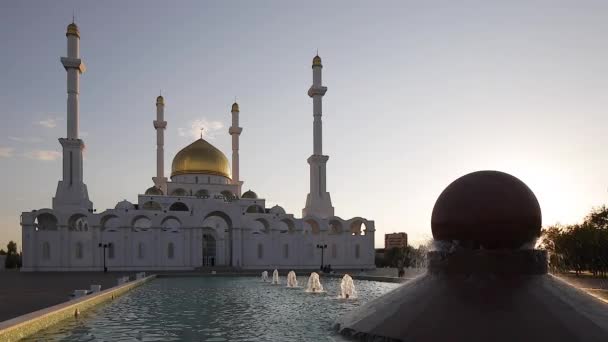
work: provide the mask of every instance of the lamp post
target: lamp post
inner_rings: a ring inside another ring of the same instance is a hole
[[[324,262],[324,251],[327,247],[327,244],[317,244],[317,248],[321,249],[321,265],[320,269],[323,270]]]
[[[112,245],[112,243],[108,243],[104,244],[103,243],[99,243],[98,246],[99,248],[103,248],[103,265],[104,273],[107,273],[106,260],[106,249],[111,247]]]

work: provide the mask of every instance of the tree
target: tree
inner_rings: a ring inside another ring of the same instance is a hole
[[[385,250],[385,261],[388,266],[393,267],[401,267],[404,253],[402,248],[394,247],[387,250]]]
[[[570,225],[554,225],[542,230],[540,247],[548,251],[549,261],[549,266],[552,272],[574,271],[577,275],[585,271],[590,271],[593,275],[605,277],[608,273],[608,209],[605,205],[597,208],[593,208],[582,223]]]
[[[5,267],[9,269],[16,268],[18,268],[20,264],[20,257],[18,253],[17,252],[17,245],[14,241],[10,241],[7,245],[7,250],[5,263]]]

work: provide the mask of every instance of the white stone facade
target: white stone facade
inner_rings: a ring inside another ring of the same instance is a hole
[[[346,220],[333,215],[333,208],[326,189],[325,166],[328,157],[321,154],[321,95],[314,93],[314,150],[309,162],[311,166],[311,189],[303,218],[296,218],[277,205],[267,209],[265,200],[250,192],[241,195],[242,182],[239,177],[238,146],[242,128],[238,126],[238,105],[232,107],[233,121],[228,133],[232,136],[232,178],[212,173],[183,173],[172,175],[170,182],[164,175],[164,130],[167,124],[164,117],[164,98],[157,99],[157,120],[153,122],[157,133],[157,158],[155,187],[138,196],[138,203],[120,202],[114,208],[99,212],[94,210],[84,183],[81,153],[84,143],[78,136],[78,96],[72,85],[84,71],[83,62],[78,59],[78,63],[64,64],[68,75],[68,93],[67,138],[59,139],[64,149],[63,175],[51,208],[21,213],[23,247],[23,271],[85,271],[102,270],[105,264],[110,271],[135,270],[191,270],[203,267],[218,267],[223,266],[246,269],[318,269],[322,263],[336,269],[374,269],[374,221],[358,217]],[[68,56],[79,59],[78,42],[80,35],[76,26],[71,23],[68,27]],[[313,90],[317,91],[321,85],[321,69],[313,62],[314,79]]]

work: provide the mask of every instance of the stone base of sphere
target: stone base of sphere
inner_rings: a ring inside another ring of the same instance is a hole
[[[548,271],[548,265],[547,252],[543,250],[470,250],[463,249],[449,252],[443,251],[432,251],[427,254],[428,268],[428,274],[476,274],[533,275],[546,274]]]

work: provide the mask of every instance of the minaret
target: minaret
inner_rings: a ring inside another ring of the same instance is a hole
[[[322,66],[321,59],[318,55],[313,58],[312,70],[313,68],[313,84],[308,91],[308,95],[313,99],[313,153],[307,160],[310,166],[310,192],[307,197],[306,206],[302,212],[303,217],[310,215],[326,218],[334,215],[334,208],[332,207],[330,195],[326,190],[326,164],[329,157],[322,154],[322,99],[328,88],[322,85]]]
[[[239,106],[237,102],[234,102],[231,109],[232,119],[232,124],[229,129],[229,133],[232,137],[232,184],[239,184],[236,196],[240,197],[241,193],[241,187],[243,182],[240,181],[239,170],[239,139],[242,129],[239,125]]]
[[[164,107],[165,105],[163,96],[158,96],[156,100],[156,109],[157,115],[156,120],[153,121],[154,128],[156,129],[157,143],[157,150],[156,177],[153,177],[152,179],[156,187],[162,190],[163,194],[167,194],[167,179],[164,175],[164,132],[168,123],[164,119]]]
[[[53,200],[53,208],[63,208],[92,209],[92,204],[89,200],[87,188],[83,181],[83,163],[82,152],[85,146],[83,141],[79,137],[79,83],[80,75],[85,72],[85,66],[80,58],[79,51],[79,43],[80,37],[78,27],[72,22],[67,28],[66,36],[67,38],[67,57],[61,57],[61,62],[67,73],[67,138],[60,138],[59,141],[63,149],[63,169],[62,180],[58,182],[57,192]]]

